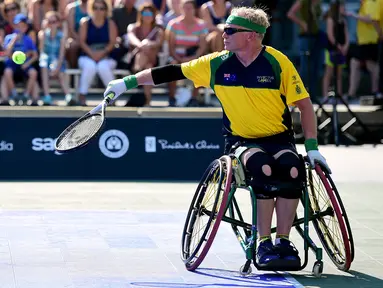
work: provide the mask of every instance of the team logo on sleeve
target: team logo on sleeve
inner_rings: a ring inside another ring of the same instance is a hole
[[[296,92],[297,94],[301,94],[302,92],[302,91],[299,85],[296,85]]]

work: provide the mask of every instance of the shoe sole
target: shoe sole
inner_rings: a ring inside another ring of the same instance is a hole
[[[264,264],[256,264],[258,269],[258,270],[277,271],[297,271],[301,270],[301,264],[299,260],[292,260],[276,259],[274,260],[270,260],[268,263]]]

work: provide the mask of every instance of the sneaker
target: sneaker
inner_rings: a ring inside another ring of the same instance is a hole
[[[174,98],[170,98],[169,101],[169,105],[167,106],[172,107],[176,107],[176,99]]]
[[[301,261],[299,255],[298,256],[298,251],[295,246],[291,241],[282,238],[279,243],[274,246],[277,253],[280,255],[281,259],[291,261],[294,265],[300,266]]]
[[[43,104],[44,105],[48,106],[52,104],[52,99],[51,95],[47,94],[49,95],[46,95],[42,98]]]
[[[280,259],[279,258],[279,256],[274,249],[274,246],[271,240],[271,239],[261,242],[258,247],[256,255],[257,257],[257,264],[261,266],[269,264],[271,261]]]

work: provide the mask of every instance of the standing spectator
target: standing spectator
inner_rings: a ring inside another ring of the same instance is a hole
[[[88,7],[89,17],[82,19],[80,23],[80,45],[82,50],[79,60],[79,68],[82,70],[80,80],[79,87],[80,105],[86,105],[86,95],[96,73],[99,75],[105,87],[110,81],[114,79],[113,70],[116,68],[117,62],[109,56],[114,49],[116,43],[117,33],[117,28],[113,20],[109,18],[112,13],[112,9],[111,2],[106,0],[88,0]]]
[[[350,62],[350,77],[348,95],[351,99],[356,97],[357,88],[358,88],[360,80],[360,69],[361,63],[365,63],[366,67],[370,74],[372,87],[371,86],[372,93],[376,95],[379,91],[379,67],[378,63],[379,49],[379,38],[382,33],[379,25],[380,15],[380,9],[378,1],[370,0],[361,0],[361,6],[358,14],[351,12],[345,14],[358,20],[357,25],[357,31],[358,51],[353,57]]]
[[[5,64],[4,78],[7,89],[7,93],[5,97],[5,101],[8,101],[10,92],[16,101],[19,98],[15,89],[14,77],[23,79],[28,78],[27,84],[24,92],[24,96],[20,100],[25,103],[28,101],[31,105],[37,105],[37,96],[34,92],[37,80],[37,71],[32,65],[38,58],[37,50],[33,41],[26,33],[28,30],[28,18],[23,14],[18,14],[13,18],[13,23],[18,31],[6,36],[4,41],[5,53],[7,57]],[[27,56],[25,63],[21,65],[14,63],[11,58],[14,51],[23,51]],[[30,103],[29,100],[31,95],[33,96]]]
[[[317,88],[318,79],[320,78],[320,73],[322,62],[322,45],[321,41],[323,34],[320,29],[320,20],[322,12],[321,7],[321,0],[296,0],[286,16],[299,26],[300,30],[299,35],[300,63],[300,74],[305,85],[308,89],[311,97],[314,101],[318,95]]]
[[[58,11],[59,7],[59,1],[57,0],[34,0],[32,3],[31,8],[31,12],[29,16],[29,17],[32,21],[34,29],[37,32],[41,30],[42,28],[42,23],[45,16],[47,12],[52,11]]]
[[[196,17],[196,4],[194,0],[182,0],[182,15],[170,21],[166,29],[167,37],[169,45],[169,53],[170,55],[169,60],[170,64],[178,64],[195,59],[205,54],[207,49],[206,37],[208,33],[208,30],[203,20]],[[169,105],[174,107],[176,102],[175,95],[177,86],[177,82],[169,82]],[[197,97],[198,95],[198,88],[193,87],[192,98],[189,105],[194,106],[198,105]]]
[[[49,77],[58,78],[61,86],[66,96],[65,98],[69,100],[72,98],[69,92],[65,78],[65,45],[67,36],[61,27],[61,18],[59,12],[48,11],[44,19],[46,22],[47,27],[39,32],[39,48],[40,54],[39,63],[41,74],[44,94],[43,101],[45,105],[51,105],[52,99],[49,90]]]
[[[333,74],[335,61],[337,65],[337,93],[339,96],[343,96],[342,78],[342,74],[346,61],[349,45],[349,36],[347,23],[345,17],[343,16],[345,12],[345,6],[343,0],[333,0],[328,11],[325,16],[326,20],[328,46],[325,52],[325,61],[326,67],[323,79],[323,87],[322,92],[324,95],[324,100],[327,101],[329,89]]]
[[[153,4],[148,4],[141,7],[138,14],[137,22],[128,26],[128,39],[132,49],[134,48],[138,48],[140,52],[133,56],[131,61],[132,65],[131,69],[134,74],[145,69],[154,67],[158,65],[158,58],[157,56],[162,46],[164,35],[163,29],[157,26],[156,21],[156,17],[157,11]],[[152,86],[144,85],[145,105],[150,106]],[[155,28],[156,32],[152,33]],[[149,35],[151,33],[154,35]]]
[[[209,34],[206,39],[209,47],[210,52],[217,52],[222,51],[224,47],[222,38],[223,30],[226,20],[230,14],[232,5],[230,1],[222,0],[211,0],[202,5],[200,11],[200,17],[204,20],[207,27],[209,31]]]
[[[80,47],[79,34],[79,28],[81,19],[88,16],[88,8],[87,4],[88,0],[77,0],[68,5],[66,11],[66,18],[68,25],[68,37],[69,35],[67,46],[67,52],[66,56],[68,63],[71,68],[76,68],[78,64],[77,62],[79,54]]]

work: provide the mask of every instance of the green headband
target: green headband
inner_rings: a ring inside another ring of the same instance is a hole
[[[227,18],[226,23],[227,24],[231,24],[238,25],[256,32],[264,34],[266,33],[266,27],[256,24],[245,18],[239,16],[231,15]]]

